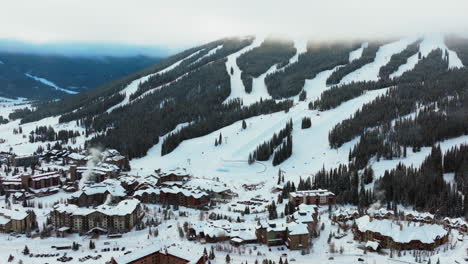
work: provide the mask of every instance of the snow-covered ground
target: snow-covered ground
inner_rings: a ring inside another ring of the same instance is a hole
[[[44,78],[43,78],[26,73],[25,76],[29,77],[30,78],[42,83],[55,89],[69,94],[78,94],[78,92],[62,88],[57,85],[51,81]]]

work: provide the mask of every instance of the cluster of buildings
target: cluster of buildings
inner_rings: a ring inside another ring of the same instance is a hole
[[[366,212],[360,212],[355,208],[348,208],[346,209],[340,209],[334,212],[332,216],[332,220],[340,224],[350,224],[348,221],[352,222],[354,229],[354,238],[360,241],[366,242],[366,248],[374,251],[383,248],[389,248],[399,250],[432,250],[442,244],[447,243],[449,233],[444,226],[437,224],[434,215],[425,212],[407,211],[395,215],[393,211],[384,208],[376,209],[371,209]]]
[[[255,228],[247,224],[243,223],[232,223],[227,220],[211,220],[207,221],[196,221],[191,223],[189,228],[188,235],[189,240],[200,240],[204,242],[213,243],[225,241],[230,241],[230,243],[236,246],[243,244],[253,243],[257,243],[257,238],[255,232]]]
[[[53,224],[59,232],[72,232],[87,233],[94,232],[107,234],[110,233],[123,233],[129,231],[141,221],[143,214],[140,203],[137,199],[128,199],[118,202],[120,203],[109,205],[105,204],[92,208],[86,208],[71,204],[59,204],[55,205],[50,215]]]
[[[260,222],[256,229],[257,242],[270,246],[286,245],[290,250],[308,249],[311,245],[311,237],[315,235],[316,227],[318,223],[318,210],[317,206],[313,205],[300,204],[297,211],[287,217],[286,221],[282,220],[268,221]]]
[[[200,209],[207,208],[211,201],[218,201],[231,199],[236,195],[228,188],[216,181],[201,179],[193,179],[184,169],[176,169],[167,172],[155,171],[155,174],[144,178],[138,181],[133,189],[133,196],[144,203],[154,203],[174,205]]]
[[[158,245],[154,245],[131,253],[117,258],[112,258],[110,262],[112,264],[147,264],[154,263],[177,264],[205,264],[207,260],[207,256],[201,252],[197,252],[194,250],[178,247],[174,245],[167,247],[162,247]]]
[[[84,207],[97,206],[106,203],[115,203],[119,202],[127,197],[127,193],[119,181],[115,179],[107,179],[99,183],[89,184],[82,187],[82,189],[72,194],[70,199],[68,199],[68,203],[76,205],[80,207]]]
[[[455,229],[460,231],[466,233],[468,232],[468,225],[466,221],[462,218],[456,218],[454,219],[446,217],[443,221],[444,226],[449,229]]]
[[[344,209],[340,208],[334,212],[332,216],[332,220],[336,222],[346,222],[354,220],[360,217],[361,216],[359,212],[356,208],[348,208]]]
[[[184,170],[179,169],[166,172],[156,171],[154,175],[143,177],[135,177],[123,176],[116,178],[107,178],[100,182],[86,183],[68,199],[67,204],[59,204],[55,206],[51,215],[52,221],[57,230],[65,232],[83,232],[98,231],[112,233],[118,232],[120,233],[129,231],[140,221],[142,214],[140,208],[140,203],[149,203],[168,204],[201,209],[209,207],[211,199],[228,197],[231,193],[229,188],[215,181],[200,179],[194,179]]]
[[[71,192],[77,190],[77,182],[81,180],[83,174],[92,175],[93,182],[100,182],[110,178],[116,178],[122,170],[127,168],[128,164],[128,159],[121,155],[115,150],[107,150],[101,153],[98,163],[92,166],[86,166],[89,160],[95,157],[65,150],[54,150],[46,151],[42,156],[35,155],[23,156],[18,156],[11,154],[2,154],[3,156],[8,155],[8,158],[4,157],[8,165],[13,167],[17,173],[5,173],[5,175],[0,175],[0,182],[4,191],[10,193],[14,193],[16,197],[20,197],[31,198],[31,194],[38,196],[49,195],[58,192],[61,188]]]

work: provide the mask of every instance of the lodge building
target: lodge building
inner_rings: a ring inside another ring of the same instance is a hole
[[[363,242],[372,241],[378,242],[380,247],[398,250],[433,250],[437,247],[448,242],[448,238],[449,232],[440,225],[410,222],[397,222],[387,219],[383,219],[379,220],[367,215],[357,218],[354,230],[354,235],[355,239]]]
[[[316,205],[332,205],[336,203],[336,198],[335,194],[327,190],[318,189],[316,190],[311,190],[303,191],[291,192],[289,196],[289,200],[294,206],[298,206],[299,204]]]
[[[33,224],[33,218],[31,214],[27,211],[18,209],[10,209],[0,208],[0,232],[3,233],[15,232],[19,233],[23,233],[28,230],[30,230]]]
[[[36,192],[41,189],[51,188],[58,187],[61,185],[60,177],[62,176],[62,172],[55,171],[54,172],[50,172],[32,175],[28,174],[24,174],[17,176],[13,176],[7,177],[2,180],[2,185],[4,190],[12,192],[23,190],[27,191]]]
[[[176,205],[193,208],[202,208],[209,205],[210,199],[209,195],[205,192],[195,189],[183,188],[175,186],[171,188],[167,187],[159,188],[150,188],[142,190],[139,190],[134,193],[134,197],[138,199],[143,203],[153,203]]]
[[[60,204],[56,205],[51,213],[52,224],[58,229],[65,230],[67,227],[69,231],[82,233],[96,230],[105,233],[112,233],[117,232],[122,233],[130,231],[135,225],[139,223],[142,217],[142,213],[140,203],[137,199],[127,199],[129,200],[124,200],[115,205],[103,205],[93,208],[79,208],[78,206],[71,204]]]

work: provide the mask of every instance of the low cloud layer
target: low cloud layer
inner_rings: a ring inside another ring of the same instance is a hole
[[[243,0],[231,1],[209,0],[196,1],[190,0],[140,0],[136,1],[116,0],[40,0],[8,0],[3,3],[0,18],[0,38],[40,43],[51,42],[92,42],[166,46],[176,49],[202,43],[226,36],[250,34],[278,34],[295,37],[297,36],[327,39],[392,37],[402,35],[436,32],[468,32],[468,20],[466,14],[468,7],[468,0],[448,0],[444,1],[426,0],[331,0],[324,1],[306,0],[281,1],[271,0]]]

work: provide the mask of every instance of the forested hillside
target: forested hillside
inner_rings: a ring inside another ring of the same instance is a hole
[[[358,48],[359,44],[337,43],[321,43],[309,42],[307,46],[307,52],[299,55],[299,59],[298,62],[291,64],[276,72],[267,76],[265,80],[268,90],[268,91],[273,98],[281,98],[293,96],[299,94],[304,86],[305,80],[312,78],[318,73],[323,71],[332,69],[337,66],[347,64],[350,51]]]
[[[287,64],[289,59],[297,52],[293,42],[288,40],[280,40],[271,38],[265,40],[259,47],[255,48],[250,51],[243,54],[237,59],[237,64],[242,71],[241,78],[245,87],[246,92],[249,93],[252,91],[252,79],[259,76],[267,71],[272,66],[276,64],[278,68],[280,68]]]
[[[40,55],[17,53],[0,52],[0,92],[0,96],[9,97],[22,97],[36,99],[44,99],[61,98],[70,94],[78,93],[93,89],[104,84],[132,73],[160,61],[160,58],[155,58],[142,56],[124,57],[72,57],[52,55]]]

